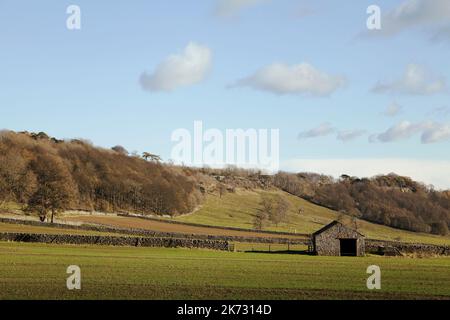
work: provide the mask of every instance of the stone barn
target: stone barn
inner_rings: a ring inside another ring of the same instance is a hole
[[[365,236],[353,229],[344,225],[337,221],[333,221],[333,222],[312,234],[313,249],[315,254],[323,256],[363,256],[365,253]]]

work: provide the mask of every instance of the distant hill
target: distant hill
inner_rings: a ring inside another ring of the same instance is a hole
[[[347,218],[363,220],[411,231],[447,235],[450,222],[450,191],[441,192],[408,178],[393,174],[368,178],[344,176],[337,180],[324,175],[308,173],[279,173],[273,176],[265,175],[256,170],[246,170],[234,168],[218,169],[179,167],[162,162],[159,156],[145,151],[142,156],[131,154],[122,146],[106,149],[93,146],[90,142],[78,139],[60,140],[42,132],[38,133],[3,131],[0,135],[0,203],[17,203],[26,211],[40,216],[42,220],[69,209],[110,212],[129,212],[145,214],[178,216],[190,213],[210,199],[211,194],[222,197],[240,190],[276,192],[282,190],[303,200],[308,219],[312,219],[315,211],[306,202],[330,209]],[[252,215],[251,228],[267,228],[270,221],[281,227],[292,209],[287,198],[273,195],[260,199],[263,209]],[[238,223],[234,217],[228,221],[233,224]],[[234,215],[233,209],[226,214]]]
[[[360,178],[343,175],[340,179],[333,179],[329,177],[314,174],[298,173],[300,174],[278,173],[274,179],[274,184],[283,190],[318,204],[345,214],[380,224],[412,231],[447,235],[450,222],[450,197],[448,191],[441,192],[409,178],[393,174],[376,176],[371,178]]]
[[[17,133],[5,131],[0,134],[0,201],[24,204],[24,208],[43,217],[49,214],[68,209],[96,210],[108,212],[127,211],[133,212],[175,215],[189,212],[201,202],[202,195],[198,187],[199,182],[196,178],[195,172],[189,169],[164,165],[157,161],[147,161],[137,155],[129,155],[124,148],[115,147],[110,150],[92,146],[90,142],[76,139],[64,141],[53,138],[44,133]]]

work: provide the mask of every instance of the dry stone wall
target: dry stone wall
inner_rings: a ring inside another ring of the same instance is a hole
[[[159,237],[168,238],[191,239],[227,241],[264,243],[287,244],[302,244],[307,245],[311,242],[308,238],[303,239],[301,238],[297,239],[266,237],[253,237],[231,236],[206,235],[196,234],[190,234],[166,232],[160,232],[141,229],[123,228],[118,228],[100,225],[89,225],[85,224],[81,225],[72,225],[57,223],[51,224],[43,222],[37,221],[22,220],[16,219],[0,218],[0,222],[6,223],[39,226],[77,230],[95,231],[99,232],[116,233],[145,237]]]
[[[366,250],[368,253],[372,253],[376,254],[380,252],[383,247],[389,247],[397,249],[400,253],[405,254],[413,254],[436,255],[441,255],[450,256],[450,246],[446,246],[426,244],[408,243],[390,241],[376,240],[366,240]]]
[[[227,251],[231,251],[233,247],[228,241],[219,241],[195,239],[188,239],[166,238],[157,237],[147,238],[134,237],[104,236],[74,235],[60,235],[38,234],[16,233],[0,233],[0,241],[29,242],[53,244],[98,245],[121,246],[159,247],[175,248],[179,247],[188,248],[200,248]]]

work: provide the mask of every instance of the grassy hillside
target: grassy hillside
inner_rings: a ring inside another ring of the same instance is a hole
[[[6,243],[0,243],[0,299],[319,299],[399,299],[406,298],[450,299],[450,282],[448,276],[450,258],[435,258],[419,259],[372,257],[363,258],[339,257],[318,257],[298,255],[220,252],[204,250],[82,246]],[[383,273],[382,290],[371,291],[366,288],[366,267],[372,264],[379,265]],[[80,266],[82,274],[81,290],[70,291],[66,289],[67,267],[74,264]]]
[[[326,224],[338,218],[339,214],[336,212],[320,206],[315,205],[305,200],[281,191],[242,191],[240,190],[235,193],[228,193],[220,197],[216,195],[208,195],[205,202],[200,209],[191,214],[178,217],[174,220],[217,226],[225,226],[252,229],[254,217],[261,208],[260,202],[263,196],[268,197],[275,197],[279,195],[289,201],[291,205],[288,215],[288,222],[279,224],[279,226],[271,225],[264,230],[293,232],[296,233],[311,233],[319,229]],[[444,237],[421,233],[410,232],[379,225],[358,219],[357,223],[360,232],[364,234],[369,238],[373,238],[385,240],[396,240],[408,242],[417,242],[437,244],[446,244],[450,245],[450,236]],[[299,213],[299,208],[303,209],[303,213]]]
[[[284,235],[272,234],[235,230],[231,230],[220,228],[216,228],[169,223],[165,221],[141,219],[134,217],[108,216],[76,216],[70,216],[63,218],[67,221],[72,221],[93,224],[109,225],[108,226],[131,229],[142,229],[161,232],[171,232],[187,234],[212,235],[217,236],[229,236],[252,237],[277,238],[305,239],[305,237],[300,235]]]

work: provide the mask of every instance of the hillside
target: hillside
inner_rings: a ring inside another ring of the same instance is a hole
[[[226,194],[221,197],[217,195],[208,195],[204,203],[198,210],[190,214],[173,218],[178,221],[203,224],[206,225],[236,227],[241,228],[252,229],[255,216],[262,210],[261,200],[266,197],[276,197],[280,196],[287,200],[291,204],[287,216],[286,222],[282,222],[277,226],[270,224],[264,230],[298,233],[311,233],[319,229],[328,223],[334,220],[339,219],[350,225],[354,224],[350,217],[329,209],[317,205],[282,191],[276,190],[255,190],[251,191],[245,190],[236,190],[236,192]],[[396,229],[362,220],[356,218],[356,225],[359,231],[369,238],[384,240],[394,240],[408,242],[414,242],[436,244],[445,244],[450,245],[450,236],[439,236]]]
[[[197,177],[190,169],[161,164],[157,156],[145,152],[142,157],[127,152],[123,147],[117,146],[109,150],[93,146],[90,142],[77,139],[64,141],[49,137],[44,133],[37,134],[25,132],[19,133],[5,131],[0,133],[0,205],[5,202],[15,202],[23,205],[24,210],[40,216],[42,220],[68,209],[95,210],[109,212],[125,211],[130,212],[174,215],[190,212],[201,202],[201,194],[199,190]]]
[[[281,173],[276,174],[273,180],[274,185],[281,189],[299,197],[304,198],[322,206],[341,212],[347,215],[360,218],[364,220],[405,230],[443,235],[449,235],[450,217],[450,198],[448,192],[435,190],[433,186],[427,186],[408,177],[399,176],[393,173],[386,175],[380,175],[369,178],[360,178],[343,175],[338,179],[322,175],[310,173]]]
[[[450,196],[448,191],[437,191],[407,177],[398,176],[394,174],[369,178],[357,178],[344,175],[339,179],[313,173],[279,173],[275,175],[265,175],[258,170],[192,168],[163,163],[158,156],[145,151],[142,156],[127,151],[124,147],[118,146],[108,149],[97,147],[90,142],[78,139],[60,140],[41,133],[2,131],[0,135],[0,207],[13,203],[21,211],[51,222],[56,215],[68,210],[98,211],[110,213],[132,213],[174,218],[183,221],[222,226],[236,226],[251,229],[261,229],[305,233],[310,233],[334,219],[346,220],[353,224],[357,223],[370,237],[409,238],[413,233],[404,232],[400,234],[390,227],[380,232],[381,225],[409,231],[447,236],[450,223]]]

